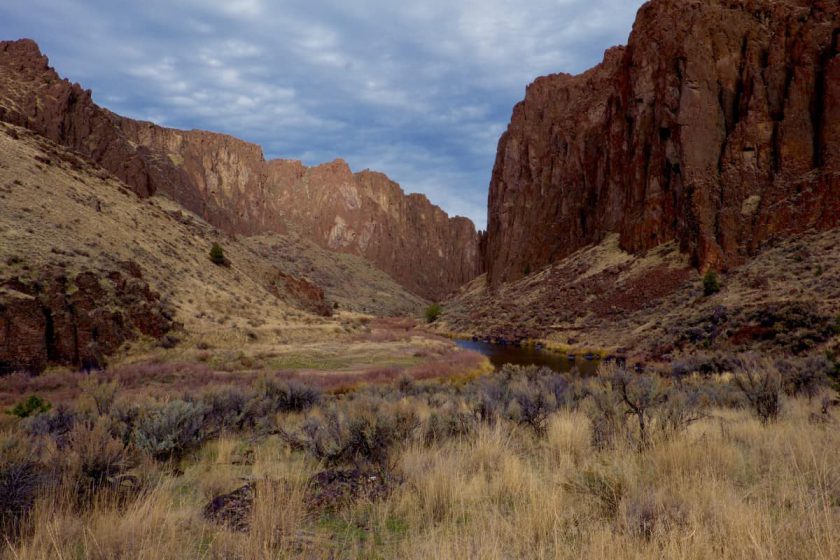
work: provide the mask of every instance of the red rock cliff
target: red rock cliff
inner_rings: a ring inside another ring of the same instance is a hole
[[[124,181],[139,195],[165,194],[227,233],[247,235],[284,232],[290,228],[301,230],[322,247],[362,256],[386,272],[411,291],[430,299],[439,299],[482,272],[479,238],[471,221],[460,217],[451,218],[421,195],[405,195],[399,187],[382,174],[367,172],[353,174],[342,160],[311,168],[289,161],[266,161],[259,147],[226,135],[200,131],[180,131],[121,117],[97,106],[91,99],[91,92],[60,78],[32,40],[8,42],[0,42],[0,119],[27,128],[80,152]]]
[[[525,99],[515,107],[509,128],[500,140],[489,193],[486,263],[491,285],[522,277],[525,272],[560,259],[610,233],[619,233],[622,248],[638,253],[675,238],[700,268],[725,268],[739,264],[775,235],[840,226],[840,4],[835,0],[651,0],[640,9],[627,47],[610,49],[600,65],[578,76],[559,74],[540,78],[528,87]]]

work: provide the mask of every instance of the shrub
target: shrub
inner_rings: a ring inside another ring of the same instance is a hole
[[[226,264],[226,260],[223,249],[219,243],[214,242],[211,248],[209,253],[210,259],[212,263],[220,266]]]
[[[200,401],[205,409],[205,426],[208,431],[216,433],[226,430],[241,430],[246,420],[249,402],[253,397],[237,387],[211,389],[202,394]]]
[[[74,428],[77,418],[75,413],[63,405],[60,405],[52,411],[27,418],[22,421],[21,426],[22,431],[30,437],[50,437],[55,441],[59,448],[65,447],[70,433]]]
[[[705,274],[703,278],[703,287],[704,295],[707,297],[719,292],[721,288],[717,274],[714,270],[710,269]]]
[[[5,537],[14,537],[19,534],[21,524],[32,507],[44,481],[42,468],[38,463],[30,458],[30,453],[18,440],[11,439],[4,441],[0,439],[0,541]]]
[[[46,412],[51,409],[51,404],[47,401],[36,395],[32,395],[27,399],[20,402],[11,409],[9,413],[20,418],[25,418]]]
[[[321,399],[322,393],[316,388],[293,381],[285,382],[272,379],[263,379],[256,395],[247,403],[244,413],[244,421],[253,426],[270,416],[282,412],[303,412],[315,406]]]
[[[79,382],[79,387],[84,395],[90,400],[96,413],[100,415],[104,415],[109,414],[119,390],[119,383],[116,379],[110,382],[94,374],[92,374]]]
[[[280,429],[278,434],[293,448],[307,451],[317,460],[328,466],[352,465],[358,469],[363,470],[372,466],[384,471],[388,469],[388,460],[391,448],[406,433],[401,433],[393,419],[385,414],[368,411],[349,416],[330,409],[322,420],[311,416],[305,420],[299,431],[295,433]]]
[[[175,400],[145,411],[138,417],[132,433],[132,440],[137,447],[146,452],[159,461],[177,460],[200,445],[206,438],[204,424],[206,408],[200,403]]]
[[[456,438],[466,436],[474,431],[476,424],[475,416],[462,412],[433,412],[427,420],[423,436],[424,442],[428,445],[435,443],[439,443],[451,438]]]
[[[782,375],[785,394],[792,396],[807,396],[809,400],[818,395],[821,389],[827,386],[833,364],[826,358],[819,356],[813,356],[796,361],[778,360],[775,365]]]
[[[614,370],[611,381],[616,395],[626,408],[625,413],[634,416],[638,422],[639,438],[638,444],[640,449],[646,448],[650,444],[649,436],[650,426],[654,410],[661,406],[668,398],[666,385],[658,376],[647,374],[636,375],[622,368]]]
[[[427,323],[433,323],[439,318],[443,311],[443,309],[441,305],[437,303],[433,303],[426,308],[425,312],[425,316]]]
[[[607,519],[615,519],[627,490],[627,486],[623,478],[616,473],[600,469],[591,468],[577,472],[572,478],[564,484],[564,488],[569,492],[594,498],[594,502],[602,516]]]
[[[514,417],[518,422],[531,428],[538,437],[542,437],[546,434],[549,415],[557,408],[556,403],[551,397],[539,388],[534,389],[529,387],[526,389],[522,389],[515,391],[514,398],[517,405]]]
[[[621,508],[621,523],[625,531],[634,536],[649,540],[685,526],[688,521],[688,512],[685,504],[671,496],[658,497],[651,488],[642,488],[624,498]]]
[[[734,374],[733,381],[744,396],[755,413],[763,423],[772,421],[779,417],[781,409],[782,376],[774,364],[768,360],[758,360],[754,358],[745,358],[743,368]]]
[[[116,477],[125,471],[130,464],[126,445],[111,434],[108,420],[101,417],[95,420],[79,423],[70,435],[69,450],[64,457],[67,475],[75,487],[77,497],[83,499],[92,497],[98,490],[114,482]]]

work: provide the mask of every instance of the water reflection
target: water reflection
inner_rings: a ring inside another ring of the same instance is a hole
[[[582,375],[594,375],[601,359],[591,356],[570,356],[532,346],[499,345],[483,341],[469,340],[455,340],[456,344],[460,347],[478,352],[488,357],[491,363],[497,368],[507,364],[526,366],[531,365],[544,366],[559,372],[566,372],[576,368]]]

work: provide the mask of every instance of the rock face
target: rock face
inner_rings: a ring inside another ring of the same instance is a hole
[[[282,297],[287,294],[293,305],[307,310],[318,315],[328,317],[332,315],[332,306],[326,301],[323,289],[303,278],[299,278],[277,271],[269,284],[273,287],[282,286],[283,290],[274,289],[272,290],[277,297]]]
[[[486,264],[491,287],[510,281],[618,232],[622,249],[639,253],[674,239],[700,269],[726,269],[740,264],[775,236],[840,226],[840,4],[834,0],[651,0],[640,9],[627,47],[609,49],[600,65],[578,76],[559,74],[540,78],[528,87],[525,99],[515,107],[510,125],[500,140],[490,188]]]
[[[104,357],[118,349],[123,343],[141,334],[160,339],[174,326],[171,317],[156,293],[150,290],[136,264],[126,261],[122,270],[100,271],[84,271],[70,277],[59,268],[44,271],[38,281],[30,282],[15,279],[6,281],[0,289],[0,375],[17,371],[40,372],[50,363],[99,368],[104,366]]]
[[[342,160],[311,168],[290,160],[266,161],[259,147],[229,136],[201,131],[179,131],[121,117],[95,105],[90,92],[59,78],[33,41],[0,42],[0,119],[24,127],[83,154],[128,184],[140,197],[163,193],[224,231],[233,234],[283,233],[289,229],[299,230],[324,248],[362,256],[412,291],[430,299],[439,299],[482,272],[478,235],[471,221],[464,218],[451,218],[421,195],[405,195],[397,184],[380,174],[366,171],[354,175]]]

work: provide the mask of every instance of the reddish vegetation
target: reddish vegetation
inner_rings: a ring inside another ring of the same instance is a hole
[[[99,367],[104,365],[104,356],[114,351],[124,342],[142,334],[156,338],[162,338],[173,326],[170,316],[155,293],[145,283],[136,264],[127,261],[123,270],[103,271],[86,271],[69,278],[61,269],[46,270],[37,282],[26,282],[16,279],[6,281],[0,288],[0,374],[19,370],[42,371],[49,362],[85,367]]]
[[[609,49],[600,65],[579,76],[561,74],[540,78],[528,87],[525,100],[515,107],[508,131],[501,137],[490,190],[486,263],[491,286],[522,277],[527,271],[560,260],[611,232],[620,234],[621,248],[636,253],[676,239],[698,267],[723,269],[740,264],[768,240],[779,235],[840,226],[840,4],[834,0],[704,0],[653,0],[641,8],[627,47]]]
[[[206,387],[230,386],[251,387],[263,375],[282,381],[297,381],[323,390],[340,392],[366,384],[390,383],[402,376],[417,380],[463,376],[465,372],[479,370],[484,357],[474,352],[459,349],[445,355],[407,368],[393,367],[341,372],[317,371],[281,371],[268,374],[250,371],[216,371],[204,363],[188,362],[145,362],[120,366],[99,372],[104,380],[118,379],[125,394],[138,397],[170,397],[174,394],[199,390]],[[3,377],[3,383],[0,389],[0,409],[11,406],[25,396],[36,393],[54,404],[72,402],[81,395],[79,384],[87,375],[78,371],[66,371],[33,376],[23,373],[16,373]]]
[[[451,218],[421,195],[405,195],[398,185],[382,174],[366,171],[354,174],[342,160],[310,168],[296,161],[265,161],[260,147],[225,135],[199,131],[181,131],[123,118],[95,105],[89,92],[60,78],[32,40],[10,42],[0,42],[0,120],[28,128],[93,160],[129,185],[140,196],[163,193],[226,232],[236,234],[281,233],[294,228],[325,248],[361,256],[386,272],[406,288],[427,298],[439,299],[482,272],[478,236],[472,223],[464,218]]]

